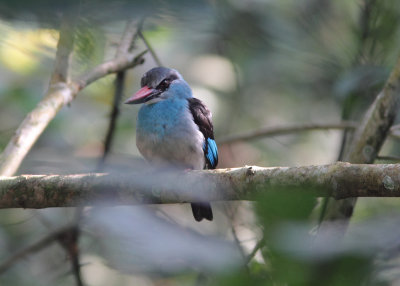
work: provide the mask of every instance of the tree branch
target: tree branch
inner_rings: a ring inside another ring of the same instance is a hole
[[[348,150],[344,156],[344,160],[351,163],[362,164],[366,164],[373,163],[377,156],[383,144],[390,132],[399,107],[400,97],[400,55],[383,89],[378,95],[373,103],[366,112],[360,125],[356,130],[354,134]],[[322,215],[323,219],[329,221],[342,220],[342,234],[346,231],[348,219],[352,216],[354,206],[356,202],[356,198],[337,202],[333,201],[327,203]]]
[[[27,115],[16,131],[14,135],[0,156],[0,175],[7,176],[11,176],[16,172],[24,158],[45,128],[54,117],[60,108],[71,99],[71,93],[68,89],[68,70],[70,57],[73,49],[73,39],[74,29],[67,16],[64,16],[62,21],[56,57],[54,70],[47,93],[34,110]]]
[[[147,40],[143,34],[143,27],[145,19],[144,17],[139,23],[138,28],[138,36],[141,38],[147,49],[149,51],[155,62],[159,67],[163,66],[160,60],[149,41]]]
[[[26,175],[14,177],[0,177],[0,208],[33,208],[66,207],[86,205],[92,205],[98,202],[108,205],[157,204],[183,203],[196,201],[243,200],[254,200],[259,194],[275,191],[302,192],[316,196],[331,196],[337,199],[356,197],[400,197],[400,164],[376,165],[361,165],[340,162],[330,165],[295,167],[286,167],[266,168],[254,166],[248,166],[240,168],[179,172],[163,172],[152,170],[147,170],[126,175],[98,174],[58,175]]]
[[[93,82],[107,75],[128,69],[144,63],[143,55],[147,53],[147,49],[136,55],[129,53],[122,57],[120,56],[112,60],[103,63],[99,65],[89,72],[73,82],[70,86],[74,87],[73,91],[77,92],[81,90]]]
[[[146,47],[150,53],[157,65],[160,67],[162,66],[162,64],[159,58],[155,52],[151,45],[144,36],[141,30],[138,31],[139,35],[143,41]]]
[[[223,137],[218,140],[218,144],[228,144],[240,141],[247,141],[263,137],[281,135],[312,130],[346,129],[354,129],[357,127],[357,123],[349,121],[346,121],[338,123],[327,123],[329,124],[321,123],[314,123],[298,124],[286,126],[282,126],[266,127],[251,131],[245,132],[241,134],[234,135],[230,135]]]
[[[63,42],[64,47],[62,51],[57,51],[57,56],[61,58],[56,59],[55,70],[48,90],[46,94],[33,111],[29,113],[20,125],[4,150],[0,157],[0,175],[7,176],[11,176],[16,172],[24,158],[47,126],[56,115],[61,108],[66,105],[74,99],[78,92],[91,83],[109,74],[118,72],[138,65],[144,62],[143,56],[147,51],[142,52],[137,55],[130,53],[120,55],[114,59],[101,64],[88,73],[69,83],[64,81],[67,73],[69,57],[72,52],[72,48],[73,44],[72,39],[73,29],[71,25],[65,24],[60,32],[59,48]],[[67,40],[69,41],[67,46]]]
[[[74,30],[75,28],[74,19],[71,18],[70,14],[68,14],[63,16],[61,23],[59,40],[57,46],[54,70],[49,84],[56,84],[61,82],[66,83],[69,81],[69,71],[71,56],[73,50],[74,42]]]
[[[392,163],[400,162],[400,157],[396,156],[377,156],[375,160],[389,161],[393,161]]]
[[[260,249],[264,247],[266,242],[264,237],[262,237],[257,243],[251,252],[247,257],[246,260],[246,262],[248,265],[255,256]]]
[[[400,56],[393,70],[383,89],[378,96],[365,115],[364,118],[356,132],[348,154],[345,159],[350,162],[355,163],[372,163],[377,155],[382,145],[389,133],[398,110],[400,98]]]
[[[122,72],[118,72],[115,81],[115,87],[113,103],[106,135],[105,138],[103,153],[99,160],[97,166],[96,171],[99,172],[103,171],[105,161],[111,150],[113,140],[118,117],[120,112],[120,104],[122,100],[124,92],[125,77],[126,73],[125,71],[120,71]]]
[[[122,100],[124,92],[124,88],[126,75],[126,71],[121,71],[116,74],[114,98],[108,127],[105,139],[104,146],[103,154],[99,160],[96,171],[100,173],[103,169],[105,161],[111,149],[118,117],[120,112],[120,104]],[[128,22],[125,29],[124,34],[117,49],[116,57],[129,53],[132,47],[135,38],[137,34],[137,24],[133,21]]]

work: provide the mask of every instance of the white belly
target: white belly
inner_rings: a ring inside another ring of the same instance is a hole
[[[205,165],[204,150],[203,152],[204,137],[197,127],[193,120],[188,120],[183,124],[166,130],[162,136],[156,133],[142,132],[138,130],[136,141],[137,147],[143,156],[152,163],[165,165],[166,164],[170,164],[178,167],[194,169],[203,169]]]

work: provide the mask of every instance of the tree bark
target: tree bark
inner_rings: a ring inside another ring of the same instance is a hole
[[[157,171],[153,169],[124,175],[104,174],[50,175],[25,175],[13,177],[0,177],[0,208],[33,208],[68,207],[90,205],[97,203],[112,205],[157,204],[182,203],[199,201],[240,200],[255,200],[259,195],[270,192],[299,192],[309,195],[325,197],[330,196],[339,199],[357,197],[400,197],[400,164],[376,165],[352,164],[339,162],[329,165],[294,167],[283,167],[267,168],[252,166],[237,168],[199,171],[173,172]]]

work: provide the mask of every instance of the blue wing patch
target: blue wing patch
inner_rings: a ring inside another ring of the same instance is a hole
[[[205,153],[205,155],[210,164],[212,168],[215,168],[217,166],[218,162],[218,149],[216,143],[213,139],[209,138],[207,138],[207,145],[205,141],[205,143],[203,148]],[[207,149],[207,150],[204,149],[208,148]]]

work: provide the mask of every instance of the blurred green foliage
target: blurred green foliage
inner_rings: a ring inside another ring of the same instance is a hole
[[[370,269],[371,257],[361,253],[341,253],[340,248],[330,244],[329,240],[321,242],[327,246],[336,248],[329,254],[325,255],[313,246],[313,240],[317,239],[311,231],[312,226],[303,224],[308,221],[316,202],[314,197],[305,195],[307,191],[299,193],[292,193],[288,190],[282,190],[271,195],[267,195],[259,199],[256,207],[257,213],[264,230],[263,236],[266,242],[261,252],[264,260],[269,263],[269,283],[262,282],[258,285],[361,285],[363,281],[367,281]],[[291,236],[287,238],[287,234],[281,227],[293,228],[290,232]],[[250,267],[261,267],[256,264]],[[295,224],[302,225],[299,229]],[[284,236],[283,242],[279,240]]]

